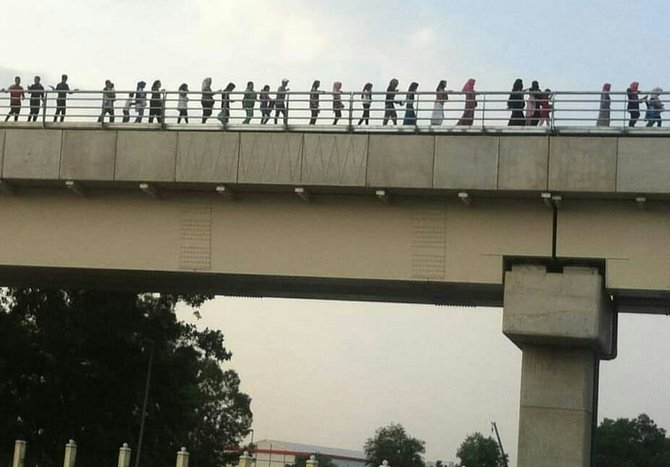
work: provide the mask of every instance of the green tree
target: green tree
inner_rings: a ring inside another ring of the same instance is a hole
[[[666,436],[666,431],[658,426],[647,414],[642,414],[634,419],[620,418],[616,420],[604,419],[595,432],[595,467],[670,467],[670,440]]]
[[[490,437],[485,437],[480,433],[475,433],[467,436],[457,451],[457,456],[460,460],[461,467],[505,467],[506,461],[496,441]]]
[[[129,442],[135,456],[149,359],[152,355],[152,370],[141,456],[141,467],[173,465],[177,449],[185,445],[191,453],[191,461],[200,467],[218,467],[226,462],[225,447],[235,445],[248,433],[251,422],[250,398],[239,390],[240,379],[234,371],[221,366],[232,357],[219,330],[198,331],[195,326],[178,321],[174,309],[180,300],[198,307],[207,297],[200,296],[183,297],[122,292],[23,289],[6,291],[0,303],[0,451],[10,455],[14,438],[28,440],[27,466],[51,467],[62,463],[63,446],[70,437],[78,443],[77,463],[84,465],[114,464],[121,443]],[[7,465],[7,458],[1,458],[0,465]]]
[[[318,467],[338,467],[333,462],[331,458],[327,456],[322,454],[316,453],[315,458],[318,462]],[[292,467],[306,467],[306,461],[309,459],[310,455],[305,455],[303,456],[296,456],[295,462],[292,465]]]
[[[403,426],[399,424],[391,424],[385,427],[382,427],[376,430],[374,437],[368,439],[363,447],[369,464],[375,467],[381,465],[383,460],[387,460],[392,467],[424,467],[425,465],[421,454],[425,453],[425,442],[416,438],[410,437],[406,432]]]

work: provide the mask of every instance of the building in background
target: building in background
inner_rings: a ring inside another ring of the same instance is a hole
[[[255,467],[283,467],[286,465],[292,465],[298,456],[308,456],[312,454],[320,454],[329,457],[336,466],[341,467],[364,467],[366,463],[365,455],[362,451],[358,451],[343,449],[288,442],[275,440],[261,440],[256,443],[252,453],[256,459]]]

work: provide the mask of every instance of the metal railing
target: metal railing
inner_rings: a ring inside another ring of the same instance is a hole
[[[212,100],[201,92],[146,91],[146,97],[138,99],[137,91],[114,91],[114,97],[106,91],[72,90],[63,97],[63,91],[42,90],[42,97],[32,98],[30,91],[24,90],[24,99],[11,98],[10,89],[0,93],[0,112],[8,123],[21,122],[25,125],[46,127],[57,126],[64,122],[83,123],[104,128],[130,128],[138,124],[167,129],[195,128],[245,130],[276,130],[362,132],[368,131],[421,132],[487,131],[550,132],[568,128],[580,131],[637,131],[652,125],[662,126],[662,111],[654,118],[649,118],[646,96],[651,93],[639,92],[639,115],[635,126],[631,126],[631,112],[627,109],[629,101],[625,92],[608,92],[606,100],[601,92],[561,91],[537,95],[530,99],[529,93],[524,93],[524,106],[514,118],[508,106],[509,92],[477,92],[473,95],[461,92],[448,92],[448,100],[436,100],[436,92],[415,92],[412,99],[406,92],[397,92],[391,96],[384,92],[375,92],[365,95],[360,92],[287,92],[284,98],[277,99],[276,92],[267,93],[256,91],[254,100],[243,92],[214,92]]]

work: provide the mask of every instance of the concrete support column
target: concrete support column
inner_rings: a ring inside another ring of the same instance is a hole
[[[16,440],[15,442],[14,455],[12,465],[12,467],[24,467],[25,463],[25,458],[27,445],[26,441],[22,440]]]
[[[518,453],[518,467],[589,467],[591,458],[591,437],[594,409],[594,394],[599,356],[612,352],[612,312],[609,298],[605,293],[602,277],[595,268],[566,267],[560,272],[547,272],[543,266],[515,266],[505,277],[505,292],[503,332],[523,350]]]

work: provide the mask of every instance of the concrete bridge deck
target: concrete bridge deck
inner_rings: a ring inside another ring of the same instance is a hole
[[[25,129],[0,129],[0,178],[10,183],[76,180],[87,184],[104,183],[142,182],[170,184],[174,190],[181,184],[196,185],[229,184],[233,185],[329,187],[338,192],[354,189],[425,190],[471,190],[506,197],[518,192],[555,192],[570,196],[574,194],[609,199],[630,195],[662,198],[670,194],[670,137],[601,136],[478,135],[350,134],[271,132],[149,131],[56,129]]]
[[[8,128],[0,129],[0,187],[11,196],[0,196],[0,278],[5,283],[37,282],[56,284],[96,282],[144,288],[177,287],[235,294],[501,305],[504,268],[517,261],[594,264],[602,269],[607,288],[628,311],[669,313],[670,304],[670,139],[662,136],[602,135],[522,135],[350,134],[278,132],[98,130],[74,128]],[[301,187],[307,202],[295,195],[295,187]],[[374,195],[383,189],[384,203]]]

